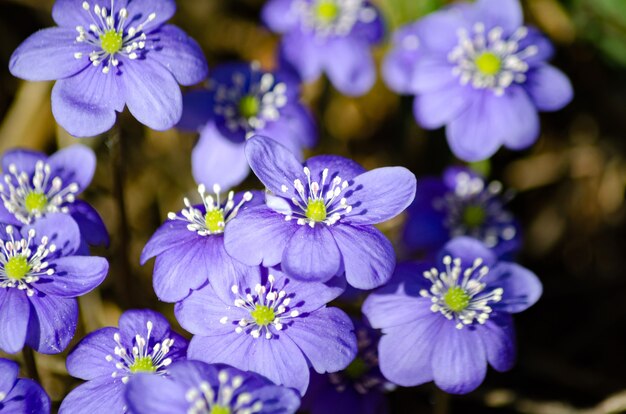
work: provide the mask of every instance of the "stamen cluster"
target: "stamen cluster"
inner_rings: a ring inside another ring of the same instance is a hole
[[[244,392],[238,394],[236,399],[233,401],[234,394],[242,385],[244,381],[243,377],[238,375],[231,378],[226,370],[222,370],[218,374],[219,383],[216,390],[210,383],[206,381],[201,382],[198,387],[192,388],[186,393],[185,398],[192,405],[188,412],[190,414],[228,414],[232,413],[243,414],[252,414],[260,412],[263,408],[263,401],[258,401],[252,402],[253,398],[252,394]]]
[[[350,33],[355,24],[359,22],[369,23],[375,20],[377,15],[376,10],[371,7],[367,6],[363,0],[296,0],[294,6],[301,17],[303,25],[306,29],[313,31],[316,35],[321,37],[336,36],[344,36]]]

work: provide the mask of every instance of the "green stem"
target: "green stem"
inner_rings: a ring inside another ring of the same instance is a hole
[[[40,383],[40,379],[37,368],[33,350],[28,346],[24,346],[22,351],[25,367],[26,365],[27,374],[30,378],[34,380],[38,383]]]
[[[435,388],[434,397],[434,403],[433,414],[448,414],[450,410],[450,395],[446,393],[438,388]]]

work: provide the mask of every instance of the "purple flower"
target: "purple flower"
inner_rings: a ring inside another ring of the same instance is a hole
[[[270,137],[288,147],[296,154],[300,154],[303,148],[311,148],[317,142],[317,132],[311,113],[299,102],[300,94],[300,86],[296,78],[283,70],[274,72],[262,71],[257,63],[232,63],[222,65],[216,68],[209,81],[209,89],[190,92],[184,98],[184,112],[179,127],[200,132],[200,139],[192,154],[192,164],[193,174],[197,182],[210,186],[216,183],[225,188],[230,188],[240,183],[249,174],[249,167],[244,154],[244,143],[253,133]]]
[[[15,413],[46,414],[50,413],[50,399],[40,385],[34,381],[29,379],[17,379],[19,368],[18,364],[12,361],[0,358],[0,413],[6,414]]]
[[[122,112],[125,105],[140,122],[154,129],[165,130],[175,125],[182,115],[182,98],[178,84],[191,85],[199,82],[207,76],[207,66],[200,47],[180,29],[175,26],[164,24],[175,13],[175,2],[171,0],[104,0],[102,5],[96,1],[56,0],[51,14],[58,26],[38,31],[25,40],[11,56],[9,67],[12,75],[31,81],[57,80],[52,91],[52,110],[56,121],[71,134],[77,136],[92,136],[107,131],[115,124],[116,112]]]
[[[220,414],[294,414],[299,407],[299,397],[293,390],[275,385],[263,377],[252,372],[245,372],[231,367],[220,365],[210,365],[200,361],[181,361],[171,365],[168,369],[168,377],[139,375],[127,386],[126,397],[131,411],[136,414],[169,414],[173,413]]]
[[[219,293],[209,284],[196,291],[175,306],[175,314],[182,327],[194,334],[189,346],[188,357],[210,363],[225,363],[242,370],[252,371],[264,376],[277,384],[296,389],[303,395],[309,383],[309,367],[320,373],[338,371],[346,367],[356,356],[356,340],[350,319],[342,310],[324,306],[340,295],[345,286],[338,278],[326,284],[315,282],[301,282],[291,278],[278,270],[256,267],[254,272],[252,268],[228,292],[229,296],[227,300],[224,292]]]
[[[28,225],[50,213],[64,213],[72,217],[79,226],[83,245],[108,245],[109,237],[105,226],[96,210],[87,203],[75,197],[87,188],[93,177],[96,166],[96,157],[91,149],[82,145],[74,145],[63,149],[48,157],[43,153],[22,149],[8,150],[2,157],[3,180],[0,184],[0,223],[11,224],[15,226]]]
[[[357,356],[351,364],[343,371],[323,375],[312,373],[311,384],[302,401],[303,408],[312,414],[341,414],[349,412],[357,412],[363,414],[383,414],[388,412],[387,402],[384,393],[393,390],[395,386],[387,381],[382,375],[378,367],[377,347],[380,336],[368,323],[353,319],[357,338],[358,352]]]
[[[77,325],[78,307],[76,298],[92,290],[102,282],[108,271],[108,264],[105,258],[73,255],[80,248],[80,232],[74,220],[64,214],[52,213],[19,230],[11,226],[0,225],[0,349],[9,353],[19,352],[25,344],[42,353],[53,354],[63,351],[73,337]]]
[[[404,231],[404,241],[409,248],[434,255],[449,240],[458,236],[468,236],[479,240],[494,251],[499,257],[510,254],[518,250],[521,244],[519,225],[511,213],[504,209],[505,198],[501,197],[502,185],[496,181],[489,183],[468,168],[452,167],[445,171],[442,178],[429,177],[420,181],[413,204],[407,209],[408,217]]]
[[[516,352],[512,314],[523,311],[538,300],[542,291],[541,283],[532,272],[514,263],[498,262],[494,253],[477,240],[460,236],[448,243],[441,252],[438,263],[406,263],[398,266],[392,283],[376,291],[368,297],[363,306],[363,311],[374,328],[382,329],[383,335],[379,344],[380,369],[388,380],[403,386],[419,385],[433,380],[444,391],[456,394],[468,393],[478,387],[484,379],[488,362],[496,371],[507,371],[513,366]]]
[[[449,145],[456,156],[467,161],[478,161],[492,156],[501,145],[514,150],[525,149],[535,142],[540,132],[538,111],[553,111],[563,108],[573,97],[572,87],[567,77],[560,71],[545,62],[553,55],[552,45],[538,30],[524,26],[521,6],[517,0],[479,0],[475,3],[457,5],[430,15],[418,22],[404,28],[394,37],[394,47],[383,66],[383,76],[393,90],[415,95],[414,116],[424,128],[435,129],[445,125]]]
[[[313,81],[325,72],[335,87],[344,94],[354,96],[362,95],[368,92],[376,81],[376,67],[370,50],[372,45],[378,43],[384,35],[384,28],[380,12],[373,4],[366,0],[269,0],[262,12],[262,19],[269,28],[275,32],[283,34],[280,50],[280,56],[296,70],[304,81]]]
[[[338,156],[318,156],[308,159],[303,166],[286,148],[269,139],[257,136],[246,143],[246,153],[252,169],[269,191],[266,204],[246,210],[228,224],[225,239],[226,251],[233,257],[249,265],[273,266],[280,263],[283,270],[294,278],[309,281],[325,281],[344,272],[349,284],[360,289],[369,289],[382,285],[391,277],[395,264],[395,253],[389,240],[372,225],[394,217],[403,211],[414,199],[416,184],[415,175],[401,166],[380,168],[367,172],[355,162]]]
[[[226,224],[235,217],[242,206],[246,208],[262,202],[262,194],[258,192],[248,192],[235,194],[231,190],[226,200],[221,200],[219,194],[222,190],[217,184],[213,188],[215,196],[207,194],[205,187],[202,183],[198,189],[203,205],[192,205],[186,197],[184,201],[186,208],[177,214],[168,213],[169,220],[160,227],[144,247],[141,257],[141,263],[145,264],[149,259],[156,256],[153,278],[153,287],[159,299],[168,302],[177,302],[189,295],[190,291],[198,289],[208,281],[220,291],[227,291],[246,270],[247,266],[230,257],[224,249],[224,234]]]
[[[119,320],[119,328],[107,327],[96,331],[83,338],[69,354],[66,363],[70,375],[87,381],[70,392],[62,402],[59,413],[74,413],[97,414],[122,413],[127,411],[124,395],[126,384],[133,381],[135,373],[154,374],[158,376],[167,375],[170,363],[186,359],[187,342],[183,337],[172,331],[168,322],[161,314],[150,310],[130,310],[123,313]]]

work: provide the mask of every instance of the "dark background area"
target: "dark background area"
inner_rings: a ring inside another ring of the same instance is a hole
[[[517,192],[509,206],[522,222],[525,238],[519,261],[538,275],[544,284],[544,295],[538,304],[516,317],[519,353],[518,363],[512,371],[502,374],[490,370],[484,384],[470,395],[448,397],[428,385],[398,390],[388,396],[393,413],[440,412],[603,413],[626,411],[626,241],[624,194],[626,175],[626,0],[522,0],[528,23],[540,27],[556,44],[554,64],[571,77],[576,99],[561,112],[542,114],[542,136],[533,148],[520,152],[502,150],[482,166],[490,170],[490,178],[502,181],[506,187]],[[120,134],[79,141],[96,149],[99,163],[95,179],[84,197],[100,211],[112,236],[112,247],[93,252],[110,258],[111,273],[99,290],[81,298],[81,324],[74,343],[86,333],[107,325],[116,325],[119,314],[127,308],[148,307],[160,310],[174,322],[172,305],[158,302],[151,286],[152,263],[139,267],[139,252],[169,211],[180,210],[183,195],[193,195],[195,187],[190,170],[190,154],[197,136],[176,131],[156,132],[144,128],[127,114],[120,116]],[[323,79],[304,88],[305,101],[313,108],[320,127],[321,142],[310,154],[333,153],[355,159],[368,168],[389,165],[406,165],[419,177],[440,174],[447,165],[461,163],[450,154],[442,131],[423,131],[413,122],[410,99],[392,94],[380,80],[369,94],[357,99],[341,96]],[[8,71],[8,59],[15,48],[35,30],[54,25],[50,16],[52,0],[0,0],[0,151],[19,145],[50,152],[77,141],[55,124],[50,111],[49,95],[52,83],[29,83],[13,78]],[[173,21],[201,43],[211,67],[232,59],[260,61],[264,67],[272,68],[278,38],[261,26],[259,16],[263,0],[178,0],[178,12]],[[445,4],[441,0],[377,0],[387,19],[389,31]],[[54,356],[36,355],[44,386],[56,403],[78,382],[65,373],[64,354]],[[398,243],[403,217],[382,224],[381,229]],[[115,197],[122,187],[125,198],[128,226],[124,226]],[[386,41],[374,51],[379,61],[385,55]],[[242,188],[259,188],[259,183],[251,176]],[[115,149],[114,140],[121,139],[121,153]],[[399,245],[400,258],[408,258]]]

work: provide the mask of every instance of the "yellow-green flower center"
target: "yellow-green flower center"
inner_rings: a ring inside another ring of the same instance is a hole
[[[250,313],[254,320],[257,325],[262,326],[266,326],[273,322],[275,318],[274,310],[264,305],[256,305],[256,308]]]
[[[220,232],[224,230],[225,222],[224,215],[222,209],[218,209],[210,210],[206,213],[205,218],[205,224],[208,230],[212,232]]]
[[[320,222],[325,220],[327,216],[326,206],[323,199],[319,199],[315,200],[309,199],[305,214],[307,218],[308,218],[316,222]]]
[[[119,32],[114,29],[111,29],[106,31],[100,35],[101,46],[102,50],[109,54],[114,54],[120,51],[123,45],[123,33]]]
[[[211,409],[210,414],[231,414],[231,411],[229,407],[227,407],[219,405],[213,405],[213,407]]]
[[[338,17],[340,10],[339,6],[336,4],[334,0],[321,0],[316,3],[315,9],[315,15],[317,20],[325,23],[329,23],[334,21]]]
[[[464,310],[469,304],[471,299],[464,289],[458,286],[450,288],[446,293],[443,298],[446,304],[452,311],[456,312],[460,312]]]
[[[473,206],[471,205],[464,208],[462,220],[464,225],[469,228],[476,228],[482,225],[485,221],[486,217],[486,213],[484,208],[480,206]]]
[[[35,211],[43,212],[48,204],[48,198],[43,194],[39,192],[32,192],[27,194],[25,198],[25,206],[26,210],[30,213]]]
[[[18,281],[22,279],[31,271],[31,267],[26,257],[21,255],[10,257],[4,267],[5,272],[9,279],[18,280]]]
[[[131,373],[154,373],[158,369],[154,365],[151,356],[147,356],[145,357],[141,357],[137,358],[134,362],[129,368]]]
[[[353,361],[344,371],[347,377],[351,379],[356,380],[362,377],[369,370],[368,366],[362,358],[357,357]]]
[[[491,52],[482,52],[475,60],[475,64],[477,68],[482,74],[492,76],[497,74],[500,72],[502,65],[502,61],[500,57],[495,54]]]
[[[249,95],[242,97],[239,103],[239,114],[246,119],[254,117],[258,114],[260,108],[260,104],[259,100],[256,96]]]

